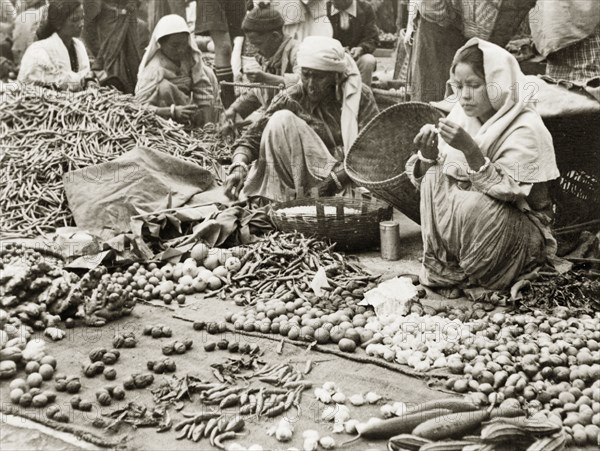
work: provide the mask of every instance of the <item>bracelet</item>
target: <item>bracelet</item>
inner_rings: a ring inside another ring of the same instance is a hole
[[[472,170],[469,166],[466,170],[467,174],[469,175],[473,175],[483,173],[490,166],[491,162],[489,158],[485,156],[484,160],[485,160],[484,166],[483,164],[478,170]]]
[[[332,179],[336,185],[339,191],[343,190],[343,187],[336,173],[332,171],[330,175]]]
[[[420,149],[417,153],[417,156],[420,161],[430,164],[436,164],[438,160],[436,159],[438,158],[434,159],[425,158],[422,154]]]
[[[170,107],[170,113],[172,118],[175,119],[175,108],[176,108],[175,104],[172,104]]]
[[[249,169],[247,164],[243,162],[239,161],[231,164],[228,170],[228,175],[230,175],[233,171],[235,168],[240,167],[246,172],[244,173],[248,173]]]

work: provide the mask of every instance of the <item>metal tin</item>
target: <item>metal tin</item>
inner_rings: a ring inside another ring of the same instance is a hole
[[[400,257],[400,247],[399,224],[394,221],[384,221],[380,223],[380,240],[381,258],[387,260],[398,260]]]

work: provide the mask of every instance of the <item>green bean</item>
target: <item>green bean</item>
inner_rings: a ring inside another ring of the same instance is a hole
[[[66,200],[62,178],[64,173],[109,161],[139,145],[145,145],[199,165],[216,174],[217,161],[227,159],[231,151],[219,137],[216,127],[207,126],[201,130],[186,131],[183,126],[161,117],[135,101],[133,97],[107,88],[76,93],[54,92],[35,86],[25,86],[21,89],[3,94],[0,112],[0,162],[1,185],[0,209],[3,213],[0,225],[0,235],[9,234],[26,237],[41,232],[48,233],[59,227],[75,225]]]

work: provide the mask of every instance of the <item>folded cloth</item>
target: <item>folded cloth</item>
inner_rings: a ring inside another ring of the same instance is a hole
[[[118,232],[130,231],[130,218],[136,215],[184,205],[193,195],[213,189],[217,185],[212,174],[199,166],[162,152],[143,147],[137,147],[109,162],[67,173],[62,177],[68,202],[77,226],[90,231],[95,231],[108,228]]]

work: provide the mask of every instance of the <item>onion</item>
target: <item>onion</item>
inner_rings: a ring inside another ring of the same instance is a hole
[[[356,427],[359,423],[359,421],[355,419],[349,419],[344,425],[344,429],[347,434],[356,434],[357,432]]]
[[[334,382],[330,381],[323,383],[323,389],[331,393],[336,391],[336,385]]]
[[[326,436],[327,437],[322,437],[319,441],[320,446],[325,449],[331,449],[335,447],[335,441],[332,437]]]
[[[356,394],[351,396],[350,396],[349,400],[352,405],[357,406],[361,406],[365,404],[365,400],[362,394]]]
[[[335,406],[329,406],[324,409],[322,413],[321,418],[323,421],[333,421],[337,412],[337,405]]]
[[[337,411],[335,414],[334,418],[334,422],[337,423],[342,424],[344,423],[350,419],[350,412],[349,410],[346,406],[342,405],[336,405]]]
[[[340,392],[336,392],[331,398],[333,402],[337,403],[338,404],[344,404],[346,400],[346,396],[342,393]]]
[[[365,400],[370,404],[374,404],[378,402],[382,399],[382,397],[374,392],[368,392],[365,396]]]

